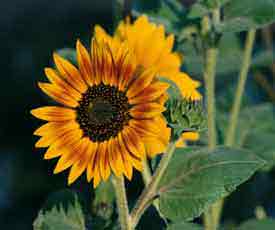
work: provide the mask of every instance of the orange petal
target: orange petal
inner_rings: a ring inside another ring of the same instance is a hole
[[[109,142],[105,141],[101,143],[100,144],[98,150],[99,159],[100,173],[101,176],[104,181],[105,181],[109,178],[110,174],[110,168],[108,160],[107,162],[108,150],[108,143]]]
[[[124,168],[121,156],[120,155],[119,148],[117,140],[117,138],[111,138],[109,141],[108,149],[109,159],[109,163],[111,168],[115,175],[116,176],[121,176],[122,172]]]
[[[121,134],[122,133],[119,133],[118,138],[118,142],[120,147],[121,155],[123,162],[125,171],[124,172],[125,176],[130,180],[132,179],[133,172],[133,168],[131,163],[127,160],[126,154],[128,154],[128,150],[127,150],[125,145],[124,144]]]
[[[88,147],[88,150],[87,151],[91,153],[90,155],[90,159],[88,160],[87,171],[87,181],[90,182],[93,177],[94,174],[93,167],[96,155],[98,147],[98,143],[90,141],[90,143]]]
[[[65,148],[65,150],[69,148],[76,143],[81,139],[83,133],[81,129],[79,129],[72,132],[68,132],[63,135],[63,136],[59,138],[52,144],[50,146],[46,152],[44,156],[44,159],[50,159],[54,158],[63,154],[64,150]]]
[[[63,171],[68,168],[73,164],[80,160],[82,156],[84,147],[85,147],[85,143],[82,138],[74,145],[69,148],[64,149],[64,153],[63,153],[58,161],[56,166],[54,170],[54,174],[61,173],[59,172]]]
[[[156,74],[155,70],[151,69],[146,69],[148,70],[143,71],[140,76],[137,77],[135,81],[131,84],[130,85],[128,90],[126,94],[129,99],[137,95],[141,92],[147,87],[148,87],[153,80]]]
[[[77,68],[68,61],[57,54],[55,52],[53,56],[54,57],[54,61],[59,72],[71,85],[81,93],[85,92],[87,90],[87,86],[78,70],[77,69]]]
[[[88,150],[89,142],[91,141],[87,137],[83,139],[83,144],[82,153],[79,152],[80,156],[81,154],[82,156],[76,163],[75,162],[71,168],[68,178],[68,185],[72,184],[85,170],[88,163],[88,162],[91,152],[86,151]]]
[[[46,75],[50,82],[62,89],[66,91],[66,94],[70,95],[73,98],[77,101],[79,101],[81,98],[82,97],[80,93],[75,89],[60,76],[59,75],[54,69],[50,68],[45,68],[44,70]]]
[[[88,52],[82,43],[78,40],[77,41],[76,47],[77,51],[77,58],[80,70],[83,77],[87,84],[90,86],[94,83],[92,72],[91,59],[91,58]]]
[[[145,155],[145,149],[144,145],[141,140],[141,139],[138,134],[135,130],[130,128],[131,127],[125,127],[123,130],[121,135],[125,145],[129,151],[130,152],[134,155],[139,158],[143,158]]]
[[[132,104],[138,104],[148,102],[150,102],[157,99],[158,98],[168,89],[170,85],[166,83],[162,82],[157,82],[152,84],[146,88],[139,94],[136,97],[129,99],[129,103]]]
[[[199,133],[197,132],[184,132],[181,137],[182,137],[183,140],[190,141],[197,141],[199,138]]]
[[[31,110],[31,114],[36,117],[43,120],[50,121],[65,121],[72,120],[76,119],[76,111],[72,109],[62,107],[54,106],[44,106],[46,107],[42,107],[35,109]]]
[[[73,121],[66,121],[64,122],[49,122],[43,125],[36,130],[35,130],[33,134],[37,136],[41,136],[50,135],[54,133],[59,131],[60,130],[66,129],[67,130],[71,130],[79,128],[79,124],[77,122]]]
[[[96,154],[96,160],[95,158],[93,173],[94,171],[93,182],[93,187],[96,188],[100,182],[101,181],[100,168],[100,155],[98,154]]]
[[[135,106],[131,109],[130,108],[130,113],[134,118],[139,119],[145,119],[152,118],[156,116],[159,116],[162,112],[166,110],[166,109],[164,106],[157,103],[153,103],[153,102],[151,103],[139,104]]]
[[[63,89],[55,85],[48,83],[43,83],[39,82],[38,85],[45,94],[46,94],[56,101],[66,106],[72,107],[73,108],[78,106],[78,102],[73,98]]]

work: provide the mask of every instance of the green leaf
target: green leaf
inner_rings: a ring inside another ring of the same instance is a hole
[[[68,206],[67,211],[62,205],[56,206],[54,206],[51,210],[45,211],[40,211],[37,218],[35,220],[33,224],[34,230],[57,230],[55,229],[62,230],[85,230],[85,224],[84,215],[81,206],[78,201],[76,197],[75,196],[75,201]]]
[[[271,169],[275,164],[275,126],[274,128],[275,118],[273,109],[273,105],[268,103],[252,106],[246,108],[242,110],[240,114],[236,133],[235,142],[235,146],[242,147],[249,150],[254,152],[262,158],[267,161],[266,167],[263,168],[266,170]],[[224,139],[227,131],[229,116],[225,114],[225,115],[220,114],[218,118],[218,124],[223,134]]]
[[[246,31],[253,28],[260,28],[265,26],[275,21],[275,0],[241,0],[243,1],[237,0],[232,0],[225,6],[224,13],[224,21],[219,25],[217,29],[226,32],[237,32]]]
[[[191,8],[189,13],[188,14],[188,18],[192,19],[197,18],[201,18],[206,15],[210,12],[208,8],[204,5],[199,3],[194,3],[196,4],[193,4]]]
[[[222,37],[219,46],[219,56],[217,66],[217,75],[223,75],[239,71],[242,59],[242,54],[243,52],[241,48],[239,39],[235,34],[231,33],[225,33]],[[203,71],[203,56],[201,50],[197,51],[194,45],[196,41],[188,41],[180,44],[179,48],[182,53],[184,57],[184,65],[187,69],[187,72],[192,75],[202,75]]]
[[[203,230],[203,227],[197,224],[182,222],[178,223],[175,223],[168,226],[167,230]]]
[[[273,219],[262,219],[264,220],[251,219],[241,224],[237,229],[238,230],[270,230],[274,230],[275,222],[275,220]]]
[[[195,3],[192,5],[188,15],[188,18],[192,19],[195,18],[201,18],[206,15],[210,13],[213,9],[222,7],[225,4],[231,0],[199,0],[199,1]]]
[[[162,178],[159,186],[160,206],[161,211],[165,216],[173,221],[188,221],[197,217],[212,204],[218,200],[228,195],[235,190],[237,186],[249,179],[257,170],[264,166],[265,162],[254,154],[245,150],[221,147],[219,147],[212,151],[205,148],[189,148],[177,149],[173,156],[171,161],[165,173]]]
[[[185,11],[183,5],[176,1],[172,0],[164,0],[160,2],[160,6],[156,9],[152,10],[145,10],[141,8],[137,8],[137,6],[132,12],[133,16],[137,17],[145,13],[149,16],[150,21],[151,21],[157,24],[163,24],[165,27],[166,31],[175,33],[178,31],[178,25],[181,21],[180,18],[184,15]]]

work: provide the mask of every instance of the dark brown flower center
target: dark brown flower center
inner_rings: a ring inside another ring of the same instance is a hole
[[[118,134],[129,121],[130,117],[129,111],[130,105],[127,98],[125,92],[119,91],[116,87],[108,85],[101,84],[90,87],[83,95],[82,99],[79,104],[77,108],[77,120],[80,125],[80,128],[84,131],[84,135],[89,137],[92,141],[97,142],[102,142],[118,135]]]

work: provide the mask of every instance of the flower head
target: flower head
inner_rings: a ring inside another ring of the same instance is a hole
[[[43,158],[48,159],[60,157],[53,173],[58,173],[71,167],[68,179],[69,184],[75,181],[85,170],[88,182],[92,180],[95,188],[101,180],[107,180],[112,172],[117,176],[125,175],[128,179],[132,178],[133,168],[142,171],[142,161],[146,156],[145,144],[150,140],[152,144],[155,144],[154,140],[158,138],[159,122],[166,123],[161,114],[165,109],[161,99],[169,85],[163,82],[158,81],[156,77],[157,71],[153,66],[145,68],[137,63],[133,50],[128,46],[128,42],[107,41],[97,36],[92,42],[90,54],[79,40],[77,44],[77,54],[78,68],[55,53],[54,60],[57,70],[50,68],[45,68],[45,73],[50,83],[39,83],[39,87],[49,96],[62,105],[41,107],[30,111],[34,116],[47,122],[35,131],[34,134],[41,137],[35,145],[40,148],[48,148]]]
[[[132,24],[128,18],[120,23],[113,36],[108,35],[102,27],[98,26],[95,27],[95,37],[104,40],[110,44],[115,53],[119,48],[121,42],[126,41],[133,51],[133,54],[136,60],[137,65],[141,66],[144,68],[150,68],[154,66],[157,76],[166,78],[174,82],[180,90],[183,98],[187,100],[194,101],[201,100],[202,96],[196,89],[200,86],[199,82],[194,80],[185,73],[180,71],[181,61],[180,54],[173,52],[174,40],[174,35],[172,34],[166,36],[164,26],[162,25],[157,25],[149,21],[146,15],[142,15],[136,19]],[[147,154],[152,157],[160,153],[165,151],[170,139],[171,133],[171,129],[167,127],[166,122],[159,121],[159,137],[156,139],[145,139]],[[198,139],[199,134],[191,131],[189,135],[185,134],[182,137],[179,141],[179,146],[183,146],[186,140],[194,141]],[[160,99],[160,102],[165,102],[168,96],[164,94]],[[163,118],[155,118],[159,119],[163,120]]]

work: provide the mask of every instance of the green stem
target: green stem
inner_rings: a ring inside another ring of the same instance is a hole
[[[206,50],[206,61],[205,65],[204,78],[206,90],[207,110],[208,133],[208,145],[209,149],[214,149],[216,145],[216,135],[215,114],[215,83],[216,65],[217,61],[218,49],[216,48],[210,48]],[[204,220],[205,230],[214,230],[216,229],[214,225],[213,224],[213,214],[215,207],[211,207],[208,212],[207,211],[204,215]]]
[[[216,145],[216,137],[215,116],[215,75],[218,50],[217,48],[210,48],[206,50],[206,64],[204,74],[204,78],[206,90],[207,111],[208,132],[208,143],[209,149],[214,149]]]
[[[154,199],[157,193],[157,188],[160,181],[167,167],[174,152],[175,148],[176,142],[171,142],[168,146],[166,153],[164,153],[158,167],[155,172],[150,182],[146,187],[138,200],[131,213],[132,222],[132,226],[135,227],[137,224],[140,218],[144,212]]]
[[[128,204],[126,195],[126,191],[125,187],[124,178],[123,176],[119,177],[115,177],[115,175],[112,180],[115,189],[117,206],[119,215],[119,220],[121,228],[121,230],[132,230],[134,229],[132,226],[131,219],[129,213]]]
[[[243,95],[245,84],[248,74],[249,67],[251,62],[251,56],[254,42],[256,33],[256,30],[253,29],[248,32],[248,35],[246,39],[242,67],[240,71],[238,84],[232,109],[230,116],[229,122],[229,126],[226,137],[225,145],[228,146],[234,146],[235,136],[241,105],[242,95]],[[224,200],[222,199],[214,204],[212,209],[212,213],[213,229],[216,229],[218,226],[220,221]]]
[[[251,61],[251,56],[254,42],[256,33],[256,29],[251,29],[248,33],[245,44],[245,48],[243,57],[243,61],[241,71],[240,69],[239,79],[235,96],[235,99],[232,108],[229,121],[229,127],[227,131],[226,139],[225,144],[226,146],[230,146],[234,145],[236,129],[237,127],[239,112],[240,112],[241,102],[247,77],[248,75],[249,68]]]
[[[145,158],[142,163],[143,163],[143,168],[142,175],[145,186],[148,186],[151,180],[152,180],[152,176],[150,168],[148,162],[149,161]],[[153,202],[153,204],[155,208],[159,214],[162,219],[167,223],[167,221],[165,217],[161,212],[159,206],[159,199],[155,199]]]
[[[218,52],[218,48],[214,47],[211,47],[206,50],[205,60],[206,59],[205,63],[204,72],[204,79],[206,91],[207,110],[208,134],[208,145],[209,149],[214,149],[216,145],[216,136],[215,113],[215,82],[216,68]],[[214,230],[216,226],[213,226],[213,215],[215,208],[214,204],[208,211],[204,213],[203,219],[205,230]],[[210,26],[209,17],[205,17],[202,21],[202,27],[203,25],[202,31],[204,35],[208,34],[210,30]],[[220,23],[220,9],[215,9],[212,13],[213,21],[215,27]]]

